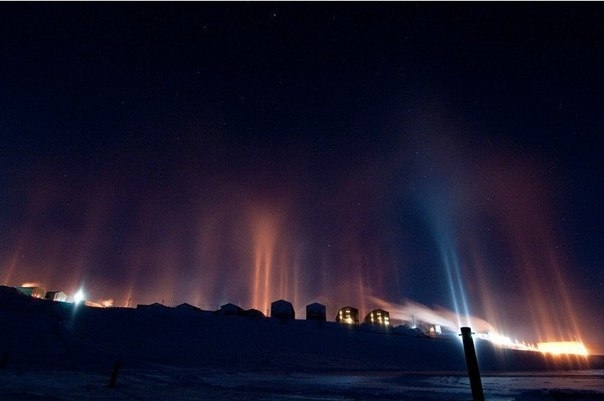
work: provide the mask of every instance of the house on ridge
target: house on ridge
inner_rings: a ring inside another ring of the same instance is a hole
[[[306,319],[309,320],[326,321],[326,306],[322,304],[316,302],[310,304],[306,306]]]
[[[292,304],[289,302],[281,299],[271,303],[271,318],[277,318],[285,320],[295,319],[295,312]]]

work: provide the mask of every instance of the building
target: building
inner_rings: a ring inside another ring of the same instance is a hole
[[[50,291],[46,293],[45,298],[48,300],[59,302],[66,302],[67,300],[67,296],[64,292],[60,291]]]
[[[187,303],[182,303],[177,306],[176,307],[177,310],[196,311],[200,311],[201,309],[197,307]]]
[[[170,308],[164,305],[165,304],[154,302],[156,303],[148,304],[139,304],[137,305],[137,309],[154,309],[157,310],[166,309]]]
[[[316,302],[306,306],[306,319],[311,320],[326,321],[326,306],[322,304]]]
[[[44,299],[46,294],[46,292],[43,288],[39,287],[16,287],[17,290],[26,295],[36,298]]]
[[[295,312],[293,306],[290,302],[283,300],[278,300],[271,303],[271,318],[288,319],[295,319]]]
[[[390,326],[390,321],[389,312],[381,309],[376,309],[367,314],[364,320],[364,323],[379,325],[384,326]]]
[[[221,306],[219,310],[215,312],[219,315],[226,316],[241,316],[244,314],[244,310],[240,307],[236,305],[231,303],[227,303],[227,304]]]
[[[345,306],[347,307],[340,308],[336,314],[335,321],[339,323],[354,324],[359,324],[359,313],[358,309],[350,306]]]
[[[248,317],[255,318],[264,318],[265,316],[262,312],[256,309],[255,309],[252,308],[245,311],[244,310],[244,315]]]
[[[435,324],[431,324],[427,326],[425,330],[425,333],[430,336],[435,336],[442,335],[442,329],[440,325]]]

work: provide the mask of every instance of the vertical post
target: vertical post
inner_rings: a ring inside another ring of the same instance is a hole
[[[5,351],[0,362],[0,369],[4,369],[6,367],[8,359],[8,351]]]
[[[117,377],[120,369],[121,365],[120,361],[116,361],[114,365],[114,367],[111,376],[108,386],[108,387],[112,388],[116,386]]]
[[[485,401],[481,380],[475,349],[472,337],[471,327],[461,327],[461,334],[463,342],[465,356],[470,382],[473,399],[475,401]]]

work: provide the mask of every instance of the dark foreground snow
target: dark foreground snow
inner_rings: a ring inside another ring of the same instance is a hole
[[[1,372],[0,399],[9,401],[16,400],[253,400],[470,400],[471,396],[468,379],[463,376],[448,374],[404,374],[391,372],[299,373],[189,369],[177,368],[170,366],[157,366],[153,368],[123,369],[114,388],[107,387],[110,372],[71,371],[42,371],[22,370]],[[538,375],[510,374],[484,376],[482,380],[487,400],[516,400],[520,401],[559,400],[604,400],[603,371],[574,371],[561,375],[557,373],[542,373]]]
[[[148,308],[141,310],[121,308],[99,309],[31,299],[17,294],[9,288],[0,287],[0,357],[6,361],[0,372],[0,400],[335,400],[467,400],[471,398],[461,343],[455,336],[440,339],[403,335],[335,324],[215,315],[210,312],[192,309]],[[604,400],[602,359],[546,358],[537,353],[497,350],[487,343],[477,340],[476,344],[487,400]],[[116,387],[107,387],[115,360],[121,363]]]

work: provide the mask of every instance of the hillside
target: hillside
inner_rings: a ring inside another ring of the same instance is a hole
[[[116,360],[131,366],[159,364],[182,367],[216,368],[234,370],[316,372],[324,371],[385,370],[410,372],[465,371],[465,362],[461,343],[455,336],[435,338],[396,334],[401,332],[376,330],[366,326],[351,326],[330,322],[225,316],[192,308],[170,308],[159,306],[144,308],[95,308],[67,303],[53,302],[27,297],[8,287],[0,287],[0,325],[2,332],[0,339],[0,350],[11,364],[48,365],[68,367],[109,366]],[[480,367],[482,371],[537,370],[567,368],[602,368],[602,358],[592,357],[589,361],[572,358],[547,358],[538,353],[509,350],[496,350],[488,343],[477,339],[476,344]]]

